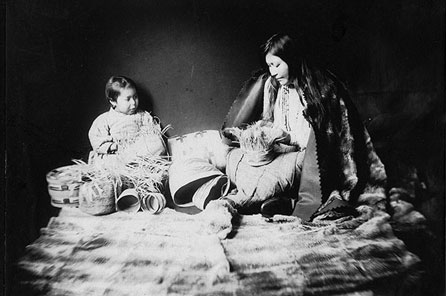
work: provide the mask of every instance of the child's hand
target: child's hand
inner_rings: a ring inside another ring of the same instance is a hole
[[[109,148],[108,151],[108,153],[112,154],[116,152],[118,150],[118,146],[117,143],[112,143]]]

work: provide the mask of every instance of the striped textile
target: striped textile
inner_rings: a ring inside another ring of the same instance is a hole
[[[419,259],[405,249],[404,244],[394,236],[385,214],[366,220],[363,216],[334,225],[302,224],[298,218],[290,217],[282,219],[276,216],[273,221],[267,221],[259,215],[245,216],[236,216],[233,221],[233,230],[227,239],[220,241],[216,235],[208,234],[200,215],[191,216],[167,209],[157,216],[142,211],[132,215],[118,212],[107,216],[90,216],[75,209],[62,209],[61,214],[51,220],[38,239],[27,247],[26,253],[18,263],[18,284],[13,295],[132,295],[365,295],[401,295],[414,295]]]
[[[388,222],[389,216],[385,214],[364,222],[362,218],[357,218],[335,225],[301,224],[300,219],[290,220],[288,216],[284,222],[268,223],[258,215],[252,216],[244,216],[242,220],[236,222],[232,232],[237,234],[231,239],[223,240],[222,242],[233,272],[239,279],[238,291],[245,295],[355,295],[359,296],[374,295],[422,295],[418,289],[420,282],[420,260],[407,250],[403,242],[395,237]]]

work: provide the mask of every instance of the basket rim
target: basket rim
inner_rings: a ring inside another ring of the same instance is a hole
[[[76,166],[77,165],[65,165],[67,166],[62,166],[54,169],[50,171],[46,174],[46,180],[49,182],[54,181],[58,181],[60,180],[56,178],[57,174],[56,172],[60,173],[61,172],[64,170],[69,170],[67,169],[72,168]],[[78,181],[74,181],[72,182],[76,182]],[[66,183],[65,181],[64,183]]]

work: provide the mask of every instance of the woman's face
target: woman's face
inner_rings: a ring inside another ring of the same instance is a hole
[[[274,55],[270,53],[269,53],[265,55],[266,64],[268,65],[271,76],[272,76],[282,85],[286,85],[289,81],[289,69],[288,64],[279,57]]]

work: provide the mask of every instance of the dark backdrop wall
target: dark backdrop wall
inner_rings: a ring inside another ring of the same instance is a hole
[[[397,183],[400,176],[409,174],[409,182],[416,182],[424,191],[424,200],[416,204],[437,228],[443,229],[444,221],[444,25],[444,3],[438,0],[354,1],[328,0],[304,1],[267,0],[263,1],[245,0],[207,1],[203,0],[165,1],[107,1],[15,0],[6,4],[7,62],[7,89],[5,105],[6,175],[6,198],[1,202],[6,224],[6,259],[9,267],[20,256],[25,246],[38,236],[38,232],[58,210],[51,207],[46,187],[45,173],[54,168],[69,164],[73,158],[85,158],[90,148],[87,135],[90,124],[98,114],[109,108],[103,94],[106,80],[112,75],[121,74],[133,78],[138,85],[142,104],[160,118],[163,125],[172,124],[169,136],[205,129],[218,129],[243,83],[261,64],[258,47],[273,33],[280,31],[292,34],[318,59],[338,74],[346,83],[359,110],[388,169],[391,182]]]

